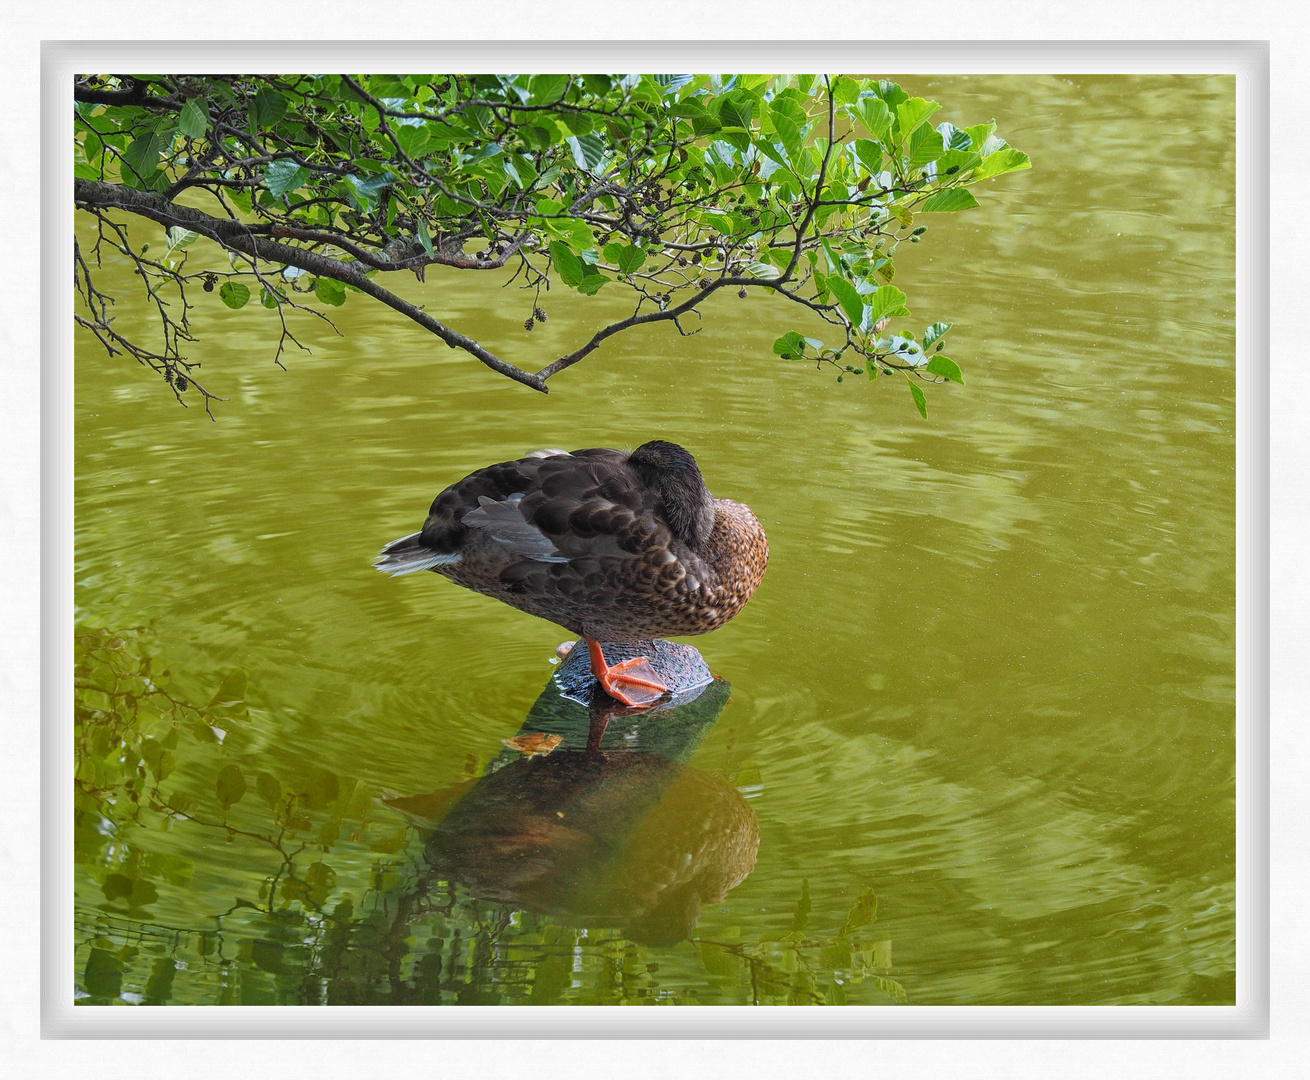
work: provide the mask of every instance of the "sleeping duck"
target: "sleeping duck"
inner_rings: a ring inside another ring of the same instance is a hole
[[[732,619],[756,590],[767,566],[768,544],[760,522],[746,505],[712,496],[691,453],[674,443],[653,440],[628,453],[614,449],[540,450],[518,460],[488,466],[451,485],[434,500],[422,530],[389,543],[374,562],[378,570],[397,576],[430,569],[463,586],[560,625],[587,640],[593,673],[607,694],[626,705],[647,704],[668,690],[644,656],[608,665],[600,642],[629,642],[711,632]]]

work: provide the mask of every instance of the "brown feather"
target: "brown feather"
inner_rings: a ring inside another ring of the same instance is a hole
[[[757,588],[767,567],[768,543],[759,521],[746,505],[711,496],[690,453],[672,443],[651,442],[630,454],[601,448],[526,457],[480,469],[444,490],[434,501],[420,533],[390,544],[376,563],[384,572],[407,572],[393,553],[403,551],[408,569],[422,564],[422,558],[443,560],[429,568],[460,584],[598,641],[617,642],[706,633],[734,618]]]

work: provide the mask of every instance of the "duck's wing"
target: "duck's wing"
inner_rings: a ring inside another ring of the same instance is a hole
[[[603,555],[636,554],[648,548],[667,528],[657,510],[657,498],[627,463],[627,454],[611,450],[575,451],[567,457],[545,459],[539,463],[537,488],[525,494],[518,507],[522,518],[550,541],[566,561]]]
[[[552,563],[567,562],[568,558],[542,530],[524,517],[521,509],[524,496],[521,492],[501,500],[479,495],[479,506],[465,514],[461,520],[466,527],[484,532],[512,554],[537,562]]]
[[[434,501],[417,541],[430,552],[448,556],[459,555],[473,532],[489,537],[511,554],[534,563],[561,563],[582,556],[641,551],[659,526],[653,497],[627,463],[627,454],[606,448],[572,451],[539,451],[524,458],[481,469],[443,491]]]

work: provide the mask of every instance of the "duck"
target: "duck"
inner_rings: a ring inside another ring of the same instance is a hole
[[[768,541],[759,519],[746,504],[711,495],[694,456],[679,444],[654,439],[629,452],[615,449],[540,450],[477,470],[437,494],[421,530],[388,543],[373,562],[378,570],[396,577],[429,570],[465,587],[562,626],[587,643],[593,674],[606,694],[626,706],[646,705],[669,691],[644,655],[609,665],[601,647],[604,642],[632,642],[709,633],[736,617],[760,585],[768,563]]]

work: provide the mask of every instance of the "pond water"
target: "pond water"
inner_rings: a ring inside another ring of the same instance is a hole
[[[960,125],[989,119],[1035,166],[989,184],[978,210],[934,217],[922,245],[902,248],[898,276],[918,326],[946,319],[968,385],[932,388],[925,422],[898,382],[845,381],[776,359],[772,339],[803,324],[769,297],[716,299],[695,338],[657,330],[621,335],[538,394],[506,381],[357,295],[333,315],[343,336],[305,317],[292,325],[310,348],[273,366],[274,316],[205,302],[194,317],[206,385],[229,402],[181,410],[157,378],[82,337],[76,359],[76,570],[81,762],[77,841],[75,978],[82,1003],[1233,1004],[1235,997],[1235,87],[1231,77],[902,77]],[[558,628],[428,574],[388,579],[369,565],[383,543],[418,528],[435,493],[476,468],[541,447],[634,446],[657,437],[691,448],[713,492],[752,505],[768,531],[772,560],[760,592],[731,624],[694,642],[719,680],[686,708],[636,722],[616,717],[591,768],[579,753],[587,716],[549,712]],[[507,358],[535,369],[625,310],[617,296],[549,295],[549,322],[524,331],[531,295],[468,274],[434,274],[398,288]],[[120,293],[119,328],[151,327],[124,266],[101,271]],[[550,757],[520,758],[501,739],[557,729],[566,740]]]

